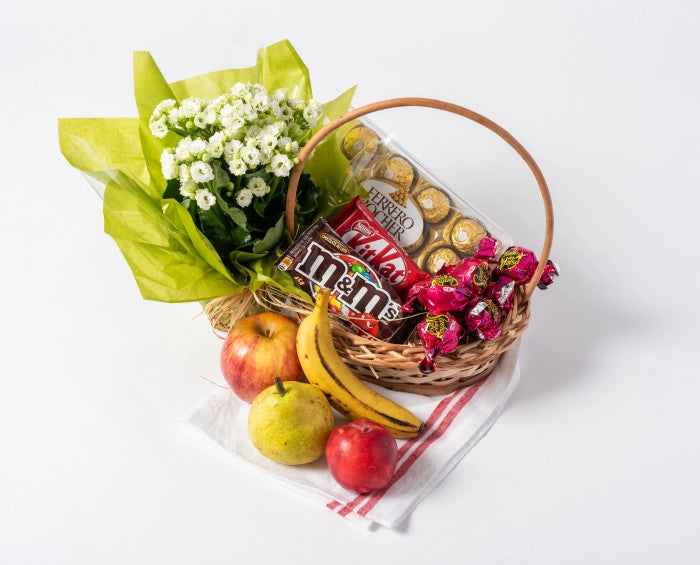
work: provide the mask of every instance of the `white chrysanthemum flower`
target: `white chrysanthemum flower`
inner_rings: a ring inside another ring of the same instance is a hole
[[[233,96],[237,98],[244,99],[249,95],[249,93],[247,85],[241,82],[237,82],[231,89],[231,92]]]
[[[240,158],[236,158],[227,161],[231,172],[235,176],[241,176],[246,173],[248,169],[246,163]]]
[[[163,115],[162,114],[166,113],[177,105],[177,101],[173,99],[167,99],[160,102],[156,107],[153,114]]]
[[[236,199],[237,204],[242,208],[247,207],[252,202],[253,194],[251,190],[246,188],[242,190],[237,194]]]
[[[201,113],[204,114],[204,120],[207,125],[213,125],[217,123],[218,117],[218,107],[214,106],[215,105],[210,105]]]
[[[305,102],[303,100],[295,98],[289,98],[287,101],[288,106],[294,110],[300,109],[304,107],[305,106]]]
[[[252,83],[248,85],[248,89],[250,93],[254,96],[260,93],[264,93],[266,94],[267,92],[264,86],[258,83]]]
[[[169,130],[164,120],[160,119],[152,122],[149,125],[151,132],[155,137],[163,139],[167,134]]]
[[[250,104],[243,104],[240,109],[239,115],[247,122],[253,123],[258,120],[259,116],[255,108]]]
[[[195,199],[198,206],[200,208],[203,210],[208,210],[216,203],[216,199],[215,195],[211,193],[207,188],[201,188],[195,191]]]
[[[273,135],[264,135],[258,140],[258,145],[262,151],[266,151],[268,152],[274,150],[278,145],[278,138]]]
[[[228,116],[220,116],[220,122],[225,131],[228,136],[233,136],[237,134],[245,124],[245,119],[237,115],[230,115]]]
[[[266,92],[257,92],[253,97],[251,101],[251,106],[258,112],[262,112],[266,111],[269,107],[269,99]]]
[[[217,110],[217,112],[220,111],[223,106],[228,103],[230,96],[229,94],[221,94],[214,99],[210,102],[209,106]]]
[[[207,149],[207,141],[200,138],[193,139],[189,147],[189,150],[194,157],[201,159],[202,155],[206,153]]]
[[[212,158],[218,158],[222,156],[224,152],[224,144],[226,140],[225,136],[223,132],[217,132],[211,136],[208,141],[206,150],[208,155]]]
[[[240,154],[241,159],[246,163],[248,167],[252,169],[260,165],[260,150],[256,147],[251,145],[247,145],[241,149]]]
[[[285,101],[287,97],[288,89],[286,88],[277,88],[270,96],[274,101],[280,102]]]
[[[195,198],[195,193],[197,188],[197,184],[191,179],[180,184],[180,188],[179,191],[182,196],[186,198]]]
[[[194,118],[194,124],[200,129],[204,129],[211,125],[215,123],[218,118],[218,114],[214,108],[207,107],[202,111],[197,113],[197,114]]]
[[[288,105],[284,104],[280,104],[275,101],[272,106],[272,110],[275,117],[286,122],[293,118],[293,111]]]
[[[190,173],[193,180],[198,183],[204,183],[210,181],[214,179],[214,173],[212,168],[209,164],[202,161],[195,161],[190,167]]]
[[[289,155],[296,155],[299,150],[298,142],[294,141],[288,136],[285,136],[278,139],[277,147]]]
[[[227,102],[219,109],[219,118],[235,117],[238,113],[235,107],[231,104]]]
[[[183,115],[188,118],[194,118],[195,115],[201,111],[203,104],[203,100],[196,97],[189,97],[182,102],[180,106],[180,110]]]
[[[165,179],[169,180],[177,178],[179,173],[178,168],[178,162],[174,153],[171,149],[165,149],[161,154],[161,165],[162,173]]]
[[[182,115],[179,108],[175,107],[174,107],[170,109],[169,108],[167,115],[167,121],[171,124],[177,124],[181,118],[183,116]]]
[[[283,132],[285,128],[285,124],[281,122],[277,121],[264,126],[262,129],[261,135],[264,136],[270,135],[275,137],[279,137]]]
[[[178,177],[181,184],[184,184],[192,180],[190,170],[190,166],[185,163],[179,165],[178,170]]]
[[[246,144],[252,143],[257,144],[262,134],[262,127],[255,125],[251,125],[248,129],[245,135],[244,140]]]
[[[187,161],[193,159],[193,154],[190,148],[192,141],[191,137],[187,137],[180,140],[175,150],[175,154],[180,161]]]
[[[270,191],[270,187],[266,183],[263,178],[259,177],[252,177],[248,183],[248,187],[251,191],[254,196],[259,197],[263,196]]]
[[[243,144],[240,140],[234,139],[229,141],[224,144],[224,157],[227,161],[231,161],[240,158],[240,152],[243,147]]]
[[[293,162],[289,158],[289,157],[283,154],[277,154],[272,157],[272,159],[268,167],[273,174],[278,177],[284,177],[288,176],[290,171],[293,166]]]
[[[303,115],[305,119],[311,128],[315,127],[316,124],[323,111],[323,106],[319,102],[314,99],[311,99],[306,107],[303,111]]]
[[[205,119],[205,114],[202,112],[200,112],[195,115],[194,120],[194,124],[197,128],[202,129],[206,128],[207,125]]]

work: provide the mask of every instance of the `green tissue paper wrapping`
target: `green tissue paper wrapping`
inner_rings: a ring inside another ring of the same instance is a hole
[[[134,87],[138,117],[122,118],[60,118],[58,124],[60,149],[70,164],[84,173],[102,196],[105,232],[114,239],[132,271],[141,294],[146,299],[168,302],[202,301],[239,293],[247,289],[254,291],[266,284],[308,300],[307,295],[297,287],[290,275],[276,269],[275,261],[291,242],[291,234],[285,234],[277,246],[259,253],[237,252],[227,266],[208,239],[200,231],[185,207],[175,199],[163,197],[166,187],[160,160],[163,150],[176,144],[178,136],[171,132],[161,140],[153,136],[149,128],[149,119],[156,105],[167,99],[183,100],[191,96],[211,99],[229,90],[237,82],[262,84],[268,91],[286,87],[296,98],[311,99],[312,93],[308,70],[290,43],[284,40],[259,50],[256,65],[248,68],[216,71],[168,84],[148,51],[134,52]],[[320,216],[328,215],[361,192],[357,185],[347,182],[348,161],[341,153],[333,136],[329,136],[316,149],[304,168],[319,191]],[[354,87],[323,105],[323,115],[315,129],[350,109]]]

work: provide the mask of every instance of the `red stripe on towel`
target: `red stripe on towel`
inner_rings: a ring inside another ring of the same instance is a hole
[[[456,417],[471,399],[484,381],[482,381],[464,390],[459,390],[442,400],[434,410],[426,421],[424,429],[419,435],[405,442],[399,450],[399,459],[415,446],[415,449],[397,469],[389,484],[382,489],[365,495],[360,495],[344,506],[338,511],[339,515],[346,516],[356,508],[362,506],[358,514],[364,516],[374,507],[390,487],[403,477],[415,462],[428,448],[438,438],[447,430]],[[435,424],[447,407],[458,395],[459,397],[435,430],[430,433]]]
[[[388,485],[382,489],[371,494],[368,499],[357,512],[359,515],[364,517],[381,499],[389,488],[403,477],[406,473],[418,459],[428,448],[432,443],[444,434],[457,416],[473,397],[484,381],[482,381],[468,388],[463,395],[452,407],[433,433],[422,441],[395,473]]]
[[[412,448],[428,433],[435,423],[440,417],[447,407],[454,399],[458,395],[464,391],[457,391],[441,400],[428,417],[425,422],[424,428],[420,434],[408,440],[399,448],[398,458],[399,462],[405,454]],[[369,494],[359,495],[340,509],[337,513],[342,516],[347,516],[353,509],[371,495]]]

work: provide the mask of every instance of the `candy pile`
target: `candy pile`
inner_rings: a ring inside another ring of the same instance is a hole
[[[501,336],[500,324],[507,312],[513,308],[514,293],[517,286],[529,283],[537,268],[538,261],[534,253],[521,247],[511,246],[496,261],[497,240],[488,236],[481,239],[474,255],[463,259],[452,265],[445,265],[431,278],[418,282],[412,286],[402,307],[403,312],[423,312],[424,316],[416,329],[426,355],[420,365],[421,372],[428,374],[434,372],[436,364],[435,356],[453,351],[459,344],[472,339],[492,340]],[[538,288],[545,289],[553,282],[552,277],[559,275],[557,266],[549,259],[538,282]]]

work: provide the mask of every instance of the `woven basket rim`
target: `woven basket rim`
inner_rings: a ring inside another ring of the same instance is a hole
[[[502,335],[492,340],[473,339],[457,346],[454,351],[439,356],[437,370],[427,375],[420,372],[419,365],[425,354],[421,344],[414,340],[408,343],[396,344],[357,334],[350,326],[349,319],[338,313],[329,312],[334,343],[339,354],[360,378],[387,388],[430,395],[443,394],[474,383],[487,377],[493,369],[501,355],[507,351],[523,333],[529,324],[531,300],[525,297],[525,290],[522,286],[515,289],[513,307],[500,324]],[[214,299],[205,304],[204,310],[214,330],[222,339],[236,322],[245,316],[266,311],[278,311],[299,321],[312,312],[313,304],[298,297],[287,294],[275,287],[264,285],[254,292],[247,289],[238,294]]]

